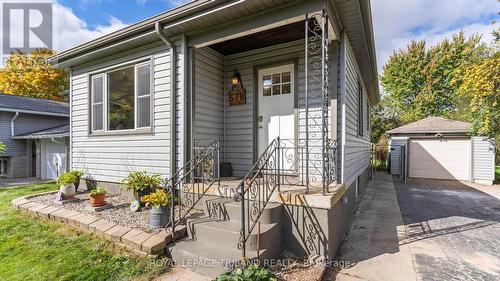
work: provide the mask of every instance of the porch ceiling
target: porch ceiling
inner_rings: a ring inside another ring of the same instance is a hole
[[[280,44],[301,39],[303,39],[305,35],[304,26],[304,21],[300,21],[294,23],[263,31],[245,36],[214,44],[210,46],[213,49],[223,55],[230,55],[255,49],[257,49]]]

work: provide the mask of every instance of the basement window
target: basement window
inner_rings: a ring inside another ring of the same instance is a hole
[[[141,63],[130,65],[91,76],[91,115],[92,133],[97,132],[109,132],[151,129],[152,87],[151,63],[149,61]]]

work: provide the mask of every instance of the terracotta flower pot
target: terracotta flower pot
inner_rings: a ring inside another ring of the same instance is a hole
[[[90,196],[90,204],[94,207],[102,206],[106,204],[105,199],[105,194],[98,194],[100,195]]]

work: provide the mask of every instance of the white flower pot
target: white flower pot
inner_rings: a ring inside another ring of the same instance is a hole
[[[59,189],[63,196],[63,199],[71,199],[75,197],[76,192],[74,184],[70,184],[68,185],[61,185]]]

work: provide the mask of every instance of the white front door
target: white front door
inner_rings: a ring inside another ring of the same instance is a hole
[[[259,156],[265,150],[272,141],[278,137],[282,139],[286,139],[293,143],[295,136],[294,94],[294,64],[280,66],[262,69],[258,73],[258,128],[258,145]]]

